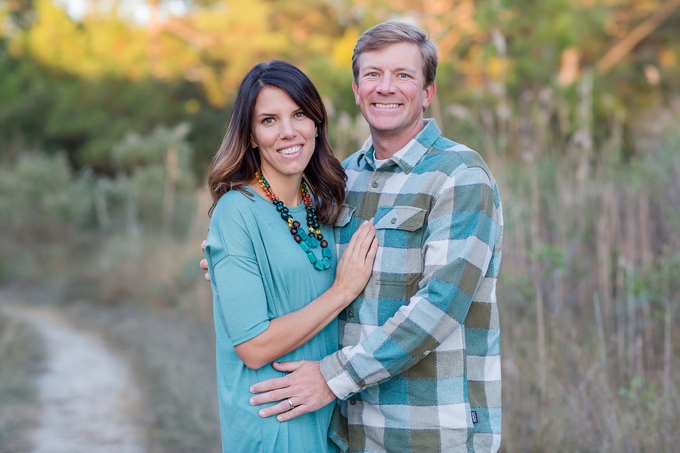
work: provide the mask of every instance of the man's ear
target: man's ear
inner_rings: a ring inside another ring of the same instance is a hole
[[[428,86],[424,89],[425,91],[425,97],[423,101],[423,107],[422,105],[423,110],[427,109],[433,97],[436,92],[436,83],[434,82]]]
[[[360,105],[359,104],[358,86],[355,80],[353,80],[352,83],[352,88],[354,93],[355,99],[355,104],[358,105]]]

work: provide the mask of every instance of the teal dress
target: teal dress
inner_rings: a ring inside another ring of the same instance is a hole
[[[218,393],[223,452],[234,453],[338,452],[337,448],[327,436],[334,403],[312,413],[306,414],[287,422],[278,422],[275,417],[261,418],[257,413],[263,406],[251,406],[248,401],[252,395],[249,389],[254,383],[286,374],[277,371],[269,364],[257,370],[248,369],[237,355],[233,347],[264,333],[272,319],[300,309],[326,291],[334,281],[337,258],[333,256],[330,270],[316,271],[304,252],[294,240],[286,224],[271,202],[249,190],[254,194],[250,198],[235,190],[229,191],[219,201],[213,212],[205,251],[209,266],[213,295],[214,319],[216,332]],[[306,344],[277,360],[284,361],[317,360],[338,351],[338,325],[335,319]],[[306,226],[306,208],[303,204],[289,209],[294,219]],[[335,255],[334,235],[331,228],[322,226],[322,233]],[[316,256],[321,257],[321,248],[316,248]]]

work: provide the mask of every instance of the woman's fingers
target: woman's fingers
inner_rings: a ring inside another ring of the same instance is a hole
[[[351,239],[338,264],[335,281],[338,287],[342,288],[355,297],[359,295],[363,290],[371,275],[374,261],[378,250],[378,240],[375,236],[375,228],[371,219],[361,224]]]
[[[349,258],[353,258],[356,260],[360,260],[364,258],[373,238],[375,235],[375,229],[372,223],[372,218],[362,223],[352,237],[345,253]]]
[[[371,269],[373,268],[373,264],[377,253],[379,242],[377,238],[373,237],[371,241],[370,247],[366,255],[366,263],[370,268]]]

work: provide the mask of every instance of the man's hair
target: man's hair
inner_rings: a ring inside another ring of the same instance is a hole
[[[393,21],[389,21],[377,25],[364,32],[358,40],[353,50],[352,63],[353,76],[356,83],[358,82],[359,72],[359,58],[364,52],[379,51],[391,45],[405,42],[418,45],[422,55],[422,60],[423,72],[425,79],[425,87],[430,86],[435,81],[438,58],[436,45],[426,36],[422,29],[409,23]]]

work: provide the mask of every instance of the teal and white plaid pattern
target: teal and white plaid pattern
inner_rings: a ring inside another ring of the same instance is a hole
[[[342,350],[322,360],[321,370],[331,388],[340,399],[342,417],[338,413],[331,427],[331,436],[340,446],[353,452],[495,452],[499,449],[501,432],[501,377],[499,317],[495,292],[500,263],[503,225],[501,202],[496,182],[479,154],[465,146],[443,138],[434,120],[426,120],[426,126],[414,140],[376,169],[371,141],[344,162],[348,178],[346,203],[336,226],[336,240],[339,256],[347,246],[353,233],[364,220],[373,218],[380,244],[371,279],[363,293],[340,314]],[[349,433],[341,420],[347,416]]]

